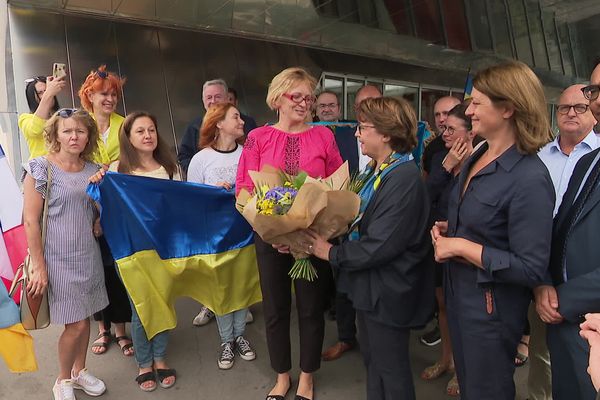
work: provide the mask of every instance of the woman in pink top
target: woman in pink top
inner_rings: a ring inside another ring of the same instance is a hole
[[[267,164],[281,169],[289,174],[296,174],[303,170],[313,177],[328,177],[343,163],[332,132],[325,127],[311,126],[306,123],[315,99],[316,80],[302,68],[288,68],[275,76],[269,86],[266,102],[271,109],[277,111],[280,120],[274,125],[257,128],[249,133],[239,163],[236,181],[236,192],[244,188],[251,192],[254,188],[248,170],[259,170]],[[255,235],[255,243],[262,291],[267,341],[272,368],[278,373],[277,382],[267,396],[267,400],[281,400],[292,386],[289,372],[291,365],[290,330],[291,295],[291,280],[288,273],[293,263],[292,255],[281,253]],[[296,400],[313,399],[313,374],[320,366],[320,358],[324,333],[324,312],[332,285],[331,269],[327,262],[311,257],[311,261],[317,270],[318,278],[312,282],[301,279],[294,281],[300,333],[300,372]]]

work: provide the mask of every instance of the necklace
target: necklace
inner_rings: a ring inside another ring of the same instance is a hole
[[[55,162],[59,164],[59,166],[63,171],[68,172],[78,172],[82,170],[84,166],[84,161],[80,158],[78,158],[76,163],[68,163],[65,161],[61,160],[58,156],[54,156],[53,158]]]

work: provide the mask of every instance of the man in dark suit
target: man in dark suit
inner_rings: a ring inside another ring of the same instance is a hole
[[[545,285],[535,288],[536,309],[542,320],[547,323],[547,341],[551,359],[553,395],[554,400],[573,399],[594,399],[597,393],[587,372],[589,349],[587,342],[579,336],[579,325],[582,321],[582,317],[587,313],[600,311],[600,248],[597,244],[597,237],[600,215],[600,149],[596,149],[580,159],[575,168],[554,223],[550,269],[552,285]],[[600,63],[592,73],[591,84],[582,89],[596,120],[600,119]]]
[[[338,331],[338,342],[325,350],[322,355],[323,361],[331,361],[339,358],[345,352],[356,346],[356,314],[351,302],[345,293],[337,292],[335,300],[335,308]],[[333,130],[338,147],[343,160],[348,162],[351,175],[361,170],[370,161],[369,157],[362,154],[355,133],[357,128],[348,126],[334,126]],[[320,121],[337,122],[340,116],[339,100],[334,92],[328,91],[322,91],[318,97],[316,103],[316,114]],[[377,87],[371,85],[367,85],[360,88],[356,95],[354,105],[355,111],[363,100],[370,98],[378,98],[383,96]]]
[[[202,125],[203,117],[197,117],[188,125],[183,136],[178,149],[178,160],[184,172],[187,174],[187,170],[192,157],[198,152],[199,132],[200,126]],[[222,79],[215,79],[204,82],[202,90],[202,98],[204,109],[207,110],[211,105],[226,102],[227,100],[227,83]]]

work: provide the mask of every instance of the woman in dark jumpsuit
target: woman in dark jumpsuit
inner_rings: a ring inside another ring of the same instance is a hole
[[[554,198],[554,189],[547,170],[535,153],[550,139],[549,119],[543,89],[536,75],[524,63],[513,62],[487,68],[475,76],[471,103],[465,113],[472,118],[473,132],[488,140],[464,163],[458,182],[449,198],[448,222],[437,222],[431,232],[437,262],[447,261],[444,276],[444,287],[451,338],[462,400],[515,399],[515,388],[513,378],[516,349],[524,328],[532,295],[530,290],[542,282],[548,268]]]

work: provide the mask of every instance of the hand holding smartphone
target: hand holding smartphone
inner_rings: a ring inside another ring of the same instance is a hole
[[[54,63],[53,66],[53,78],[57,80],[60,79],[64,78],[66,75],[66,65],[63,63]]]

